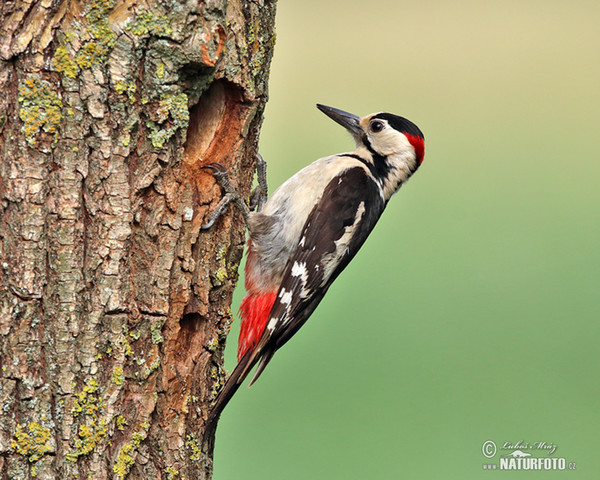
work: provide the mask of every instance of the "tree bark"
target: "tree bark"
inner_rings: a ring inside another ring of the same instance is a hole
[[[158,0],[5,0],[0,7],[0,152],[0,479],[210,479],[213,453],[200,444],[208,407],[224,378],[223,350],[232,317],[230,306],[244,243],[244,228],[240,214],[232,209],[209,232],[199,229],[222,195],[205,164],[220,161],[228,170],[236,187],[244,194],[249,194],[274,42],[275,1],[209,0],[205,2]]]

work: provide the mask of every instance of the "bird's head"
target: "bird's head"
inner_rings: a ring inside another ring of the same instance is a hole
[[[387,113],[376,113],[360,117],[338,109],[318,104],[320,110],[349,131],[355,139],[356,147],[355,155],[368,166],[371,173],[380,186],[386,202],[405,183],[421,164],[424,158],[424,137],[422,132],[415,124],[403,117]]]
[[[358,148],[364,147],[374,156],[386,157],[398,156],[407,157],[406,160],[415,164],[409,168],[414,172],[422,162],[424,157],[424,137],[422,132],[415,124],[403,117],[388,113],[376,113],[360,117],[338,109],[318,104],[317,106],[321,111],[348,130],[354,138]]]

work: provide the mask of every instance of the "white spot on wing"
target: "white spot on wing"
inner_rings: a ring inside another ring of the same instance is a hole
[[[292,292],[290,291],[286,291],[286,290],[282,288],[279,294],[279,297],[282,304],[288,305],[291,303],[292,297]]]
[[[271,318],[269,321],[268,325],[267,323],[267,328],[269,331],[273,331],[275,328],[279,320],[277,319],[279,318]]]
[[[294,262],[293,266],[292,267],[291,275],[294,277],[300,277],[303,283],[306,283],[307,277],[306,263],[302,263]]]

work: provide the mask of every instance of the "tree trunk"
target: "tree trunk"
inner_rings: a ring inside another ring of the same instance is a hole
[[[210,479],[213,454],[200,444],[208,407],[224,378],[222,352],[232,317],[230,306],[244,243],[244,229],[240,214],[232,209],[208,232],[199,229],[222,195],[205,164],[217,161],[225,165],[238,189],[246,195],[250,191],[259,128],[266,99],[268,71],[273,48],[275,4],[271,1],[218,0],[178,2],[151,0],[4,0],[0,8],[0,152],[0,479]]]

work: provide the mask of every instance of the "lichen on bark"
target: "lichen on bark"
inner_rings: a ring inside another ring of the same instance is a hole
[[[220,189],[202,166],[213,161],[225,164],[240,191],[249,193],[274,41],[275,3],[230,1],[191,2],[108,0],[47,2],[18,0],[0,5],[0,117],[0,478],[211,478],[212,455],[200,442],[207,409],[223,380],[222,351],[232,318],[230,304],[245,239],[239,213],[231,211],[209,232],[200,231],[201,225],[220,197]]]

